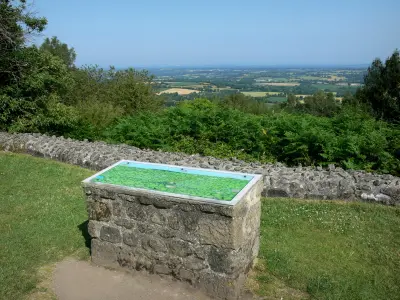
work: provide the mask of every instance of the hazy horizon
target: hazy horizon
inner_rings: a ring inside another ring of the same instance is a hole
[[[34,9],[38,15],[48,18],[48,26],[39,42],[45,37],[57,36],[60,40],[75,48],[77,55],[77,65],[96,64],[103,66],[115,65],[120,68],[133,67],[212,67],[233,66],[278,67],[363,66],[368,65],[377,57],[385,60],[396,48],[400,48],[400,0],[357,0],[349,1],[341,0],[322,3],[315,0],[306,0],[295,3],[287,3],[270,0],[256,0],[245,2],[221,0],[196,2],[174,0],[168,1],[155,0],[151,2],[122,0],[115,4],[102,0],[72,1],[64,2],[45,0],[34,0]]]
[[[244,69],[248,68],[255,69],[284,69],[307,68],[313,69],[324,68],[335,68],[333,69],[342,68],[367,68],[371,63],[364,63],[362,64],[343,64],[345,65],[333,64],[329,65],[329,64],[304,65],[300,64],[278,65],[255,65],[229,64],[197,65],[193,64],[193,65],[138,65],[135,67],[156,69],[163,68],[183,68],[181,69],[190,68],[194,68],[198,69],[205,68],[219,68],[224,69],[224,68],[228,69],[233,68]],[[118,69],[129,68],[129,66],[113,66]],[[99,66],[102,67],[109,67],[107,66]]]

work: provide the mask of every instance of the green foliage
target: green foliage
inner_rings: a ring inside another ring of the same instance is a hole
[[[34,47],[28,47],[20,50],[21,55],[20,59],[24,66],[23,70],[20,77],[16,83],[0,88],[0,129],[12,131],[33,132],[39,131],[54,134],[63,134],[72,131],[77,122],[77,112],[74,108],[68,107],[62,103],[61,97],[73,86],[72,78],[65,65],[61,60],[46,52],[43,52]]]
[[[76,57],[76,53],[74,49],[75,48],[69,48],[67,44],[61,42],[58,38],[54,36],[50,39],[46,38],[40,47],[40,50],[49,52],[50,53],[55,56],[59,57],[69,68],[73,68]]]
[[[295,108],[298,104],[299,106],[299,101],[298,101],[296,96],[292,94],[289,94],[287,100],[287,106],[291,108]]]
[[[260,114],[268,113],[269,109],[266,103],[259,101],[258,102],[255,98],[248,96],[243,95],[245,94],[239,93],[235,93],[226,96],[222,99],[221,104],[222,105],[226,107],[232,108],[245,112],[259,115]]]
[[[74,107],[67,106],[61,103],[56,95],[52,95],[45,99],[46,104],[44,109],[35,109],[35,114],[28,116],[26,114],[24,118],[19,117],[8,129],[11,132],[44,132],[48,134],[63,135],[67,135],[75,130],[79,123],[79,116],[77,111]]]
[[[384,65],[380,59],[375,59],[370,67],[369,66],[368,72],[364,79],[364,85],[356,94],[357,98],[361,103],[365,103],[369,105],[373,113],[376,117],[381,118],[390,122],[399,123],[400,121],[400,55],[398,49],[385,61]]]
[[[109,128],[106,135],[110,141],[121,142],[144,148],[160,149],[176,151],[184,151],[188,153],[196,153],[226,157],[227,153],[243,157],[268,161],[272,159],[269,155],[266,145],[270,144],[268,135],[264,134],[259,117],[221,106],[206,99],[196,99],[198,100],[181,102],[179,106],[171,108],[157,114],[145,113],[132,117],[121,119],[116,125]]]
[[[156,96],[152,89],[151,82],[153,78],[149,75],[147,71],[137,71],[133,69],[121,70],[117,70],[112,67],[108,70],[105,70],[96,66],[87,66],[83,68],[73,71],[75,85],[75,89],[70,89],[65,98],[66,104],[77,107],[82,118],[97,128],[99,132],[109,125],[118,117],[129,115],[145,111],[155,111],[163,105],[162,99]]]
[[[26,1],[0,1],[0,8],[0,46],[0,130],[18,131],[45,132],[55,134],[63,134],[72,131],[77,123],[77,113],[75,109],[62,104],[62,98],[73,85],[73,81],[69,71],[63,61],[46,51],[42,51],[33,46],[25,46],[25,39],[29,34],[41,32],[44,28],[47,22],[45,18],[35,18],[27,9]]]
[[[320,90],[311,96],[304,97],[304,104],[298,102],[293,95],[290,95],[290,99],[288,99],[288,103],[286,105],[289,109],[295,112],[303,112],[317,116],[322,116],[331,117],[337,113],[340,108],[338,104],[335,99],[334,95],[331,93],[326,93]]]
[[[219,157],[235,157],[247,160],[258,160],[266,162],[279,161],[292,165],[324,165],[334,163],[345,168],[362,169],[370,171],[390,172],[394,174],[400,173],[400,161],[394,157],[394,151],[399,145],[400,130],[391,127],[385,122],[377,121],[362,111],[348,106],[333,117],[319,117],[307,114],[289,114],[284,112],[259,116],[249,114],[202,99],[184,102],[176,107],[169,108],[156,114],[144,112],[135,116],[120,119],[115,125],[108,128],[106,134],[107,139],[112,142],[125,143],[143,148],[160,149],[168,151],[180,151],[192,154],[197,153]]]
[[[382,172],[400,173],[400,161],[394,157],[395,142],[395,136],[400,135],[400,130],[392,128],[385,123],[375,120],[366,113],[349,108],[330,118],[317,117],[309,115],[283,115],[275,120],[273,125],[275,133],[279,141],[276,145],[282,152],[276,151],[277,160],[287,162],[290,166],[299,163],[306,165],[311,165],[335,163],[347,169],[363,169],[369,171],[378,170]]]
[[[17,82],[22,74],[25,64],[20,60],[21,50],[25,48],[25,41],[28,36],[43,31],[47,23],[47,19],[34,17],[27,9],[27,4],[25,0],[15,1],[0,1],[0,84],[0,88]]]

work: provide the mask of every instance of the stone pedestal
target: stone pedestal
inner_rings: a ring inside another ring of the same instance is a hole
[[[187,197],[164,195],[150,191],[133,189],[121,186],[83,182],[86,197],[89,217],[89,233],[91,237],[92,260],[95,264],[112,268],[122,268],[126,270],[147,270],[153,273],[169,275],[181,280],[187,281],[201,289],[210,296],[221,299],[238,299],[248,272],[257,256],[259,247],[260,205],[260,197],[263,186],[261,176],[254,175],[256,179],[235,205],[229,205],[193,200]]]

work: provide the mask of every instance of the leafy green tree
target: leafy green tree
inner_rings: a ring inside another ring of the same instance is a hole
[[[334,95],[331,93],[326,93],[323,91],[319,91],[311,96],[305,97],[304,102],[304,106],[305,112],[315,115],[320,116],[328,116],[328,117],[332,116],[337,112],[339,108],[336,102]]]
[[[143,111],[155,111],[163,106],[163,98],[158,96],[154,93],[152,85],[153,77],[149,75],[147,71],[138,71],[133,69],[121,70],[117,70],[112,66],[108,71],[97,66],[87,66],[73,71],[74,80],[75,84],[74,89],[70,89],[65,99],[65,103],[78,108],[80,115],[98,129],[98,134],[118,117],[134,114]]]
[[[288,97],[287,101],[287,105],[292,108],[297,106],[298,105],[298,101],[295,95],[291,94],[289,94]]]
[[[61,42],[57,37],[53,36],[51,39],[47,38],[44,41],[40,47],[40,50],[45,51],[47,51],[54,55],[58,57],[70,68],[74,67],[74,63],[76,58],[76,53],[74,49],[75,48],[69,48],[67,44]]]
[[[399,123],[400,121],[400,58],[399,51],[395,50],[393,54],[384,62],[384,65],[380,59],[375,59],[369,68],[364,80],[364,86],[357,91],[356,96],[360,102],[369,105],[374,115],[379,118],[392,122]]]
[[[223,98],[221,102],[222,106],[223,106],[236,109],[241,111],[250,113],[255,114],[263,114],[269,112],[269,110],[268,106],[264,103],[260,101],[258,101],[254,98],[249,96],[245,96],[244,94],[240,93],[234,93],[228,95]]]
[[[27,2],[23,0],[17,1],[0,0],[0,124],[0,130],[19,131],[37,131],[61,134],[73,129],[77,114],[75,110],[62,104],[62,98],[73,85],[72,79],[66,65],[58,58],[33,46],[27,46],[26,43],[31,35],[43,31],[47,22],[45,18],[38,18],[30,13]]]
[[[14,131],[38,131],[63,134],[63,132],[50,127],[52,123],[49,119],[58,117],[64,111],[72,121],[76,119],[77,112],[71,114],[71,109],[62,108],[62,98],[74,84],[72,77],[66,66],[61,60],[47,52],[43,52],[34,47],[28,47],[23,50],[24,55],[21,59],[26,65],[23,72],[16,83],[12,83],[0,89],[0,129]],[[53,114],[53,108],[58,110],[58,114]],[[46,121],[41,123],[41,118]],[[65,115],[63,118],[68,119]]]
[[[0,88],[4,87],[11,83],[16,83],[21,77],[27,65],[23,59],[26,40],[33,34],[42,32],[47,24],[47,20],[44,18],[35,17],[32,13],[29,12],[27,2],[24,0],[15,1],[5,0],[0,0]]]

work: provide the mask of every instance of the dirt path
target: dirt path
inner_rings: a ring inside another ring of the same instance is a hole
[[[209,300],[211,299],[189,285],[185,283],[162,278],[157,275],[151,275],[138,272],[133,275],[122,272],[109,270],[92,265],[88,262],[69,259],[59,263],[56,267],[53,278],[53,288],[58,299],[63,300],[145,300],[184,300],[188,299],[193,300]]]

